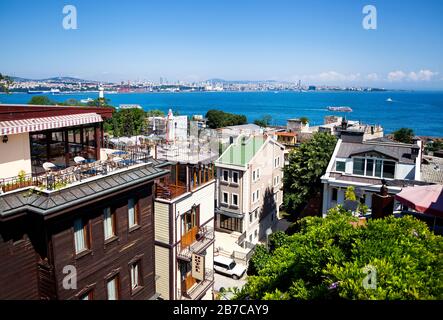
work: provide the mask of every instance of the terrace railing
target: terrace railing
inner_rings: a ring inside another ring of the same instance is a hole
[[[139,152],[127,152],[126,156],[116,161],[112,160],[98,161],[91,163],[87,163],[69,167],[61,170],[54,170],[49,172],[36,175],[30,174],[22,175],[8,178],[0,179],[0,192],[7,192],[22,188],[31,187],[35,187],[44,190],[56,190],[67,186],[72,183],[77,182],[93,177],[108,174],[121,169],[144,163],[148,163],[150,159],[149,153],[143,152]]]

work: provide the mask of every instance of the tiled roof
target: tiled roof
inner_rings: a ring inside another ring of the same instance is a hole
[[[152,159],[152,163],[107,175],[90,181],[86,181],[57,191],[47,193],[45,192],[30,192],[30,190],[6,194],[0,196],[0,216],[5,216],[17,210],[23,210],[27,209],[42,214],[46,214],[61,206],[73,205],[82,199],[86,201],[130,186],[134,184],[150,180],[169,172],[161,167],[168,163]]]

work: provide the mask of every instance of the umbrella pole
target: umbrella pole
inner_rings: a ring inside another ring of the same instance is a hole
[[[433,228],[433,232],[435,232],[436,218],[436,216],[434,216],[434,223]]]

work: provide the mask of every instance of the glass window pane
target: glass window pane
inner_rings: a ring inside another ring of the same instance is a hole
[[[353,161],[353,174],[360,175],[364,175],[364,172],[365,160],[360,158],[354,158]]]
[[[336,171],[343,172],[345,172],[345,162],[343,161],[337,161],[336,164]]]
[[[366,175],[369,176],[373,176],[373,172],[374,160],[372,159],[367,159],[366,170]]]
[[[136,225],[136,220],[135,213],[136,215],[135,208],[135,202],[133,198],[132,198],[128,200],[128,214],[129,226],[130,228]]]
[[[384,161],[383,166],[383,177],[386,178],[394,178],[395,170],[395,163],[390,161]]]
[[[381,177],[382,163],[384,161],[380,160],[376,160],[375,172],[375,176],[380,177]]]
[[[85,236],[84,229],[84,225],[81,219],[76,219],[74,222],[74,231],[75,249],[76,253],[79,253],[85,250],[86,250]]]
[[[113,223],[111,211],[111,210],[109,207],[104,209],[104,234],[105,240],[113,237],[114,236]]]

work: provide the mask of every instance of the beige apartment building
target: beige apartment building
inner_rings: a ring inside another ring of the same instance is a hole
[[[155,158],[169,161],[170,175],[159,180],[156,185],[155,212],[155,250],[156,288],[161,299],[170,300],[211,300],[213,296],[214,274],[213,270],[214,240],[214,214],[215,172],[213,161],[217,158],[216,145],[213,149],[204,140],[212,140],[207,137],[185,142],[157,145]]]
[[[282,182],[284,159],[284,147],[272,138],[264,135],[256,136],[241,136],[225,150],[215,163],[217,170],[216,213],[216,220],[215,224],[216,230],[230,234],[230,237],[225,237],[221,234],[216,240],[222,251],[236,250],[240,247],[246,249],[251,248],[261,240],[266,242],[267,236],[274,228],[278,220],[279,209],[283,200]],[[227,243],[230,239],[234,243]],[[223,237],[223,241],[218,240]]]

